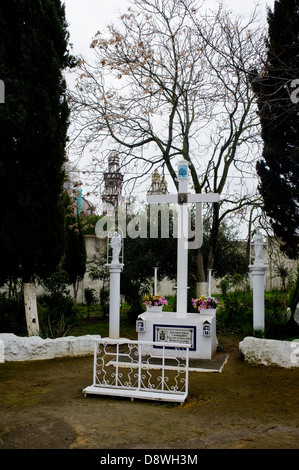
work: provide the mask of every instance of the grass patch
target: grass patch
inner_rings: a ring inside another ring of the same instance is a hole
[[[94,305],[89,311],[86,305],[77,305],[78,313],[76,321],[68,333],[68,335],[73,336],[95,335],[99,335],[103,337],[109,337],[109,316],[104,316],[100,306]],[[132,339],[137,339],[136,325],[129,322],[127,315],[127,305],[123,305],[120,312],[120,337]]]

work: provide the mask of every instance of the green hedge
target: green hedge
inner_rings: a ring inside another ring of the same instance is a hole
[[[221,302],[217,314],[217,326],[218,330],[225,329],[231,332],[236,332],[245,335],[252,335],[258,333],[253,331],[253,295],[251,289],[246,289],[227,293],[220,296]],[[266,338],[281,339],[286,338],[290,333],[288,327],[289,313],[285,311],[284,294],[279,291],[265,292],[265,330],[264,335]]]

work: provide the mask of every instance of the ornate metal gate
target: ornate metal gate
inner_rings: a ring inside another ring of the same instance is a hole
[[[94,359],[93,384],[83,390],[84,396],[92,394],[117,396],[153,400],[158,400],[178,402],[185,402],[188,392],[189,349],[190,345],[177,343],[163,343],[135,341],[119,339],[101,339],[95,340]],[[170,347],[172,351],[171,357],[167,352]],[[176,350],[175,357],[172,349]]]

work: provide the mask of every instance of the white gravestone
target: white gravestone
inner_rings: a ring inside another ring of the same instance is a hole
[[[156,195],[148,196],[148,202],[153,204],[170,203],[178,203],[178,230],[177,253],[177,312],[165,312],[157,313],[152,310],[139,315],[137,323],[138,327],[138,340],[143,341],[162,341],[164,337],[171,342],[177,342],[186,343],[189,338],[191,346],[190,353],[190,358],[207,359],[211,359],[216,350],[217,343],[216,332],[216,310],[211,310],[204,313],[188,313],[187,299],[188,294],[188,203],[219,202],[219,195],[214,193],[194,194],[188,194],[188,164],[185,160],[178,163],[178,194]],[[159,354],[159,349],[157,346],[154,353]]]

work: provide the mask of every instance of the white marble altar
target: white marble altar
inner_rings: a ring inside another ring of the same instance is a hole
[[[189,359],[212,359],[217,347],[216,326],[216,310],[209,310],[208,313],[186,313],[184,317],[177,315],[176,312],[155,312],[154,310],[150,312],[145,312],[138,317],[137,325],[139,341],[150,341],[181,343],[190,344],[189,355]],[[159,355],[160,352],[159,347],[155,346],[151,350],[151,355]],[[168,352],[171,356],[171,347]],[[173,351],[174,356],[177,352]]]

